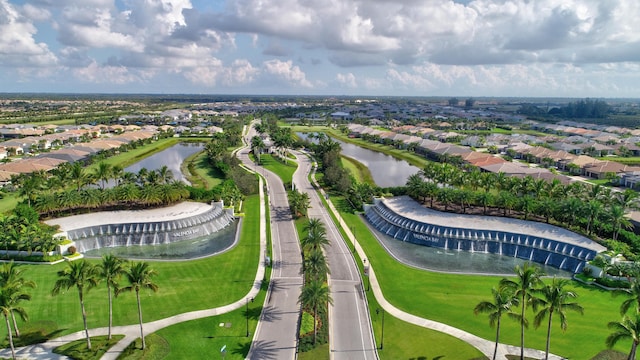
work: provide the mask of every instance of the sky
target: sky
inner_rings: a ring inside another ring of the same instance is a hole
[[[0,0],[0,92],[251,94],[387,96],[463,96],[640,98],[640,0],[236,0]]]

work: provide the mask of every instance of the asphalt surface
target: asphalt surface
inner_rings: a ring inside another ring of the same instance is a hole
[[[264,176],[268,185],[268,191],[270,206],[271,230],[273,248],[272,259],[272,270],[269,290],[262,314],[247,357],[249,359],[295,359],[297,355],[297,337],[300,308],[298,299],[303,283],[301,272],[302,260],[298,237],[295,229],[284,186],[280,178],[276,175],[253,163],[248,156],[249,149],[245,149],[238,152],[238,157],[246,167]],[[252,128],[246,138],[250,139],[255,133]]]
[[[367,301],[364,292],[363,283],[350,248],[342,237],[315,189],[308,180],[308,174],[312,169],[312,162],[307,156],[299,152],[294,151],[299,163],[299,171],[295,172],[293,181],[299,192],[306,192],[309,196],[311,205],[308,214],[308,218],[320,218],[326,227],[329,246],[325,246],[324,250],[330,267],[329,285],[333,303],[329,309],[330,337],[330,357],[335,360],[346,359],[378,359],[377,352],[370,321]]]

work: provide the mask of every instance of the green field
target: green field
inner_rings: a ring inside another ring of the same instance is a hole
[[[158,293],[143,292],[142,303],[145,322],[159,319],[189,311],[211,308],[231,303],[243,297],[248,292],[254,281],[259,255],[259,197],[251,196],[244,201],[245,213],[242,224],[242,232],[239,244],[231,250],[222,254],[198,260],[182,261],[149,261],[159,273],[155,280],[159,287]],[[57,277],[56,272],[67,265],[63,263],[56,265],[25,265],[25,277],[36,282],[38,288],[31,290],[32,300],[24,304],[31,322],[54,321],[58,329],[57,336],[83,329],[77,291],[70,290],[55,297],[51,296],[51,290]],[[107,294],[105,286],[101,285],[87,293],[86,302],[89,329],[107,326]],[[128,293],[119,296],[114,302],[114,325],[126,325],[138,323],[135,296]],[[0,337],[6,337],[6,328],[0,329]],[[100,260],[90,260],[95,263]]]
[[[291,184],[293,175],[297,169],[297,165],[295,162],[287,160],[286,164],[279,160],[275,158],[270,154],[263,154],[261,157],[262,165],[268,170],[273,172],[280,177],[285,184]]]

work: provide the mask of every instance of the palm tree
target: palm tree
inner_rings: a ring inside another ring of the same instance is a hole
[[[79,260],[77,261],[69,262],[67,268],[66,268],[57,272],[59,278],[56,282],[52,291],[52,295],[57,295],[63,290],[67,290],[73,287],[76,287],[78,292],[87,343],[87,348],[91,350],[91,341],[89,335],[87,323],[87,316],[84,303],[84,298],[85,292],[87,292],[98,284],[98,275],[94,266],[84,260]]]
[[[71,165],[71,170],[69,176],[71,181],[75,184],[78,191],[85,185],[90,182],[90,176],[80,162],[74,162],[72,166]]]
[[[313,249],[308,255],[305,259],[305,263],[304,268],[309,276],[316,281],[325,279],[325,274],[330,274],[330,269],[322,250],[318,249]]]
[[[536,311],[538,303],[538,299],[532,296],[533,291],[541,282],[541,277],[543,274],[539,267],[526,262],[521,268],[519,265],[515,267],[515,271],[517,279],[516,281],[510,279],[504,278],[500,281],[500,287],[510,289],[518,299],[518,301],[521,307],[521,313],[519,319],[521,327],[521,352],[520,359],[524,360],[524,331],[528,324],[525,314],[527,306],[531,305]]]
[[[567,327],[567,322],[565,310],[571,310],[583,314],[583,308],[577,302],[569,302],[578,296],[575,292],[564,289],[568,282],[566,279],[558,279],[554,277],[551,284],[547,285],[540,289],[537,293],[541,295],[540,302],[541,310],[536,315],[534,319],[534,324],[537,328],[547,317],[547,336],[546,343],[545,360],[547,360],[549,355],[552,318],[554,313],[557,313],[561,320],[560,327],[565,332]]]
[[[519,320],[520,315],[512,312],[512,306],[518,306],[518,300],[510,289],[504,288],[498,288],[500,289],[493,288],[492,291],[493,297],[493,301],[483,301],[476,305],[474,312],[476,315],[480,313],[488,313],[490,326],[492,327],[496,326],[496,336],[494,353],[492,359],[495,360],[497,355],[497,351],[499,343],[501,319],[502,315],[506,314],[510,317]]]
[[[609,322],[608,327],[615,331],[606,338],[606,343],[609,348],[612,348],[619,341],[628,339],[632,340],[632,346],[627,360],[635,360],[637,356],[635,356],[637,348],[640,343],[640,314],[636,313],[632,317],[626,316],[619,322]]]
[[[302,239],[301,243],[303,251],[307,250],[311,251],[315,249],[320,249],[323,245],[327,245],[330,243],[326,237],[326,229],[324,225],[319,218],[312,218],[304,225],[304,230],[308,235]]]
[[[19,268],[13,261],[4,264],[0,268],[0,289],[11,289],[17,293],[22,291],[22,289],[26,287],[31,288],[36,288],[36,283],[30,280],[25,280],[22,276],[24,270]],[[21,337],[13,311],[9,311],[11,316],[16,337]]]
[[[101,278],[105,280],[108,292],[108,299],[109,305],[108,310],[109,316],[108,335],[108,339],[111,340],[112,316],[113,311],[112,298],[112,288],[117,292],[118,286],[118,279],[125,271],[125,261],[111,254],[107,254],[102,259],[102,263],[98,267],[98,271]]]
[[[100,162],[95,170],[94,174],[94,178],[100,181],[101,183],[101,188],[105,190],[105,185],[107,181],[111,178],[113,171],[112,166],[109,164],[104,162]]]
[[[629,288],[623,289],[618,289],[613,292],[614,295],[624,294],[629,296],[631,296],[621,303],[620,307],[620,311],[621,315],[625,314],[632,308],[634,309],[633,313],[640,314],[640,273],[636,271],[633,277],[630,278],[630,284]]]
[[[157,170],[158,175],[160,183],[163,184],[168,184],[173,180],[174,176],[172,170],[171,170],[165,165],[162,166],[162,167]]]
[[[26,321],[28,317],[25,309],[18,305],[22,300],[31,300],[31,295],[22,292],[19,288],[9,286],[0,288],[0,311],[3,315],[5,319],[12,356],[13,359],[16,359],[15,349],[14,346],[11,326],[9,320],[9,315],[13,316],[14,313],[18,313],[22,319]]]
[[[314,325],[314,346],[316,342],[317,328],[317,314],[319,306],[324,306],[328,303],[333,304],[329,289],[322,281],[311,281],[304,286],[299,297],[298,302],[302,304],[302,306],[313,311]]]
[[[613,205],[609,210],[609,218],[611,222],[613,229],[613,240],[617,240],[620,231],[622,227],[629,228],[632,226],[631,223],[627,217],[625,211],[623,207],[618,205]]]
[[[149,267],[149,264],[145,262],[136,262],[131,264],[129,268],[124,272],[125,277],[129,283],[129,285],[118,290],[118,293],[126,291],[135,291],[138,309],[142,345],[142,349],[145,350],[145,341],[143,329],[143,322],[142,311],[139,293],[141,289],[149,289],[156,293],[159,287],[152,280],[153,276],[157,275],[156,271]]]

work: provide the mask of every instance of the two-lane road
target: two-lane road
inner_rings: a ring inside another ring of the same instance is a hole
[[[345,242],[317,193],[309,181],[307,176],[313,167],[310,159],[302,153],[294,151],[299,163],[299,170],[294,175],[294,183],[298,190],[309,194],[311,206],[308,212],[308,218],[319,218],[325,224],[330,245],[325,247],[325,252],[330,268],[329,286],[333,300],[329,313],[331,360],[377,359],[377,353],[372,333],[366,299],[364,297],[363,289],[360,276],[350,249]]]

